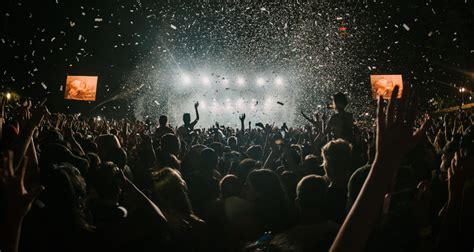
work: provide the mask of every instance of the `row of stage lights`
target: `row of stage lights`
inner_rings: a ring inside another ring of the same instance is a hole
[[[207,76],[200,76],[200,79],[196,80],[191,77],[191,75],[186,74],[182,74],[181,77],[181,82],[186,85],[189,85],[196,82],[206,86],[210,86],[212,82],[211,83],[211,79]],[[253,82],[242,77],[238,77],[235,79],[235,83],[239,86],[244,86],[248,83],[249,83]],[[259,77],[255,79],[255,83],[259,86],[264,86],[271,81],[262,77]],[[283,86],[284,84],[284,80],[283,78],[278,76],[273,80],[273,84],[277,86]],[[219,82],[222,84],[227,85],[231,82],[229,78],[221,77],[223,78],[219,78]]]
[[[250,111],[254,111],[258,110],[263,109],[263,111],[269,111],[279,106],[284,103],[279,104],[277,100],[271,97],[268,97],[262,100],[254,99],[245,100],[241,98],[234,100],[227,98],[222,101],[218,101],[215,99],[208,101],[203,100],[199,101],[199,107],[202,111],[217,112],[217,113],[222,112],[227,112],[236,111],[245,112],[246,110]]]

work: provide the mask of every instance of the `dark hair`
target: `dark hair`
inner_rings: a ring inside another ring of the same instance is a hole
[[[125,169],[124,168],[127,164],[127,159],[128,159],[126,151],[122,148],[115,148],[113,149],[112,149],[108,152],[106,157],[104,161],[111,161],[115,164],[121,169]]]
[[[188,113],[184,113],[183,116],[183,121],[185,124],[190,123],[191,119],[191,115]]]
[[[303,208],[322,208],[325,203],[325,198],[327,191],[327,182],[323,177],[315,175],[309,175],[302,178],[297,185],[296,194],[297,192],[297,197],[299,204]]]
[[[159,124],[162,126],[166,126],[168,122],[168,117],[165,115],[161,115],[159,118]]]
[[[170,168],[165,168],[155,173],[152,173],[153,182],[152,193],[153,198],[156,203],[165,210],[170,213],[179,212],[177,213],[190,215],[194,213],[193,212],[189,198],[187,192],[187,186],[185,182],[182,178],[179,172]]]
[[[179,139],[176,135],[168,133],[168,134],[163,135],[160,140],[161,148],[162,151],[167,152],[173,154],[178,154],[180,150],[180,143]]]
[[[94,174],[93,185],[100,197],[108,199],[109,198],[113,198],[117,197],[120,191],[120,185],[119,187],[120,179],[120,171],[118,167],[112,162],[103,162],[98,168]]]
[[[340,108],[344,109],[348,104],[349,103],[348,99],[345,94],[341,93],[343,92],[339,92],[333,95],[333,100],[336,105],[336,108]]]
[[[262,222],[264,229],[268,231],[278,232],[283,230],[288,227],[289,221],[289,206],[279,179],[276,173],[270,170],[265,169],[253,170],[248,176],[247,183],[256,191],[257,197],[255,202],[255,209],[258,217]]]
[[[222,199],[225,199],[229,197],[236,196],[240,196],[242,187],[242,182],[237,176],[229,174],[222,178],[220,182],[220,189],[222,197]]]

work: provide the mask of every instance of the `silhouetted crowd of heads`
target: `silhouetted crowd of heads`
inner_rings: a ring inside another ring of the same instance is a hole
[[[422,127],[423,131],[413,146],[403,148],[403,139],[390,138],[391,131],[384,136],[381,132],[390,128],[395,135],[399,134],[397,126],[390,126],[390,105],[378,115],[386,113],[388,121],[379,120],[377,127],[357,127],[351,113],[344,111],[349,101],[342,93],[334,95],[333,115],[327,118],[314,114],[301,114],[308,120],[306,125],[274,125],[262,123],[249,123],[252,119],[243,115],[235,119],[241,121],[241,128],[199,124],[199,104],[195,104],[195,115],[185,113],[180,127],[171,126],[164,114],[158,120],[132,121],[125,119],[92,118],[50,112],[43,104],[2,102],[1,149],[4,156],[1,170],[0,237],[1,250],[17,249],[21,251],[329,251],[338,235],[364,240],[364,251],[472,251],[474,244],[474,164],[473,160],[474,112],[462,111],[432,115],[428,126],[420,119],[407,117],[399,126],[415,121],[409,130]],[[357,205],[373,209],[376,216],[365,221],[370,228],[368,238],[357,237],[358,229],[366,229],[365,225],[357,224],[355,229],[343,233],[341,227],[358,218]],[[377,180],[366,179],[393,162],[388,157],[400,152],[395,173],[386,176],[389,182],[376,186]],[[365,189],[373,194],[375,186],[387,188],[381,203],[365,204],[364,197],[358,194]],[[399,106],[396,112],[398,117],[403,109]]]

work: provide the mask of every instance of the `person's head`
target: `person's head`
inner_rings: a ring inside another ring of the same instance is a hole
[[[288,228],[289,220],[289,206],[285,196],[285,194],[279,179],[276,173],[270,170],[264,169],[252,171],[248,176],[246,183],[246,192],[245,190],[246,199],[252,203],[257,216],[261,221],[263,228],[274,232],[278,232]]]
[[[270,170],[266,169],[259,169],[251,171],[247,178],[247,199],[251,201],[280,201],[284,199],[284,192],[281,184],[277,174]]]
[[[234,175],[227,175],[221,179],[220,184],[221,197],[224,199],[231,197],[239,197],[241,194],[242,185],[242,181],[237,177]]]
[[[105,160],[103,161],[111,161],[119,167],[117,168],[124,169],[127,164],[127,155],[126,151],[122,148],[114,148],[109,151]]]
[[[118,201],[118,198],[121,191],[119,184],[120,182],[120,170],[118,166],[112,162],[109,161],[101,163],[101,164],[96,171],[93,176],[93,187],[97,192],[100,198],[104,200],[113,201]]]
[[[321,157],[311,154],[310,154],[306,156],[305,156],[303,164],[305,175],[315,174],[320,176],[324,176],[325,175],[325,171],[324,170],[321,166]]]
[[[63,145],[55,143],[51,143],[49,144],[41,145],[40,166],[51,164],[60,164],[66,162],[71,164],[80,171],[83,175],[87,174],[87,171],[89,167],[89,163],[87,159],[74,155],[68,148]],[[48,171],[40,169],[41,174]]]
[[[247,156],[255,160],[261,160],[263,153],[262,147],[259,145],[251,145],[246,151]]]
[[[309,175],[302,178],[297,185],[296,190],[296,199],[295,201],[297,206],[301,212],[309,211],[321,210],[325,204],[325,200],[327,191],[327,183],[324,177],[316,175]]]
[[[334,93],[333,100],[333,106],[336,110],[340,111],[344,111],[349,102],[348,103],[348,99],[344,93],[339,92],[335,94]]]
[[[189,215],[193,214],[193,212],[189,198],[187,192],[187,187],[186,183],[182,178],[179,172],[170,168],[165,168],[152,174],[153,181],[152,190],[152,197],[155,202],[165,211],[165,214],[180,214]]]
[[[80,174],[79,170],[67,163],[64,163],[60,165],[53,165],[53,167],[46,176],[42,177],[42,182],[46,189],[43,193],[40,199],[48,206],[45,213],[51,217],[48,222],[48,225],[61,230],[65,236],[78,234],[76,233],[72,234],[67,232],[74,230],[87,229],[90,227],[87,221],[86,214],[87,216],[86,199],[86,185],[83,178]]]
[[[186,125],[190,124],[191,120],[191,115],[188,113],[184,113],[183,116],[183,121],[185,125]]]
[[[284,171],[281,175],[280,179],[286,193],[288,199],[290,200],[294,200],[296,195],[296,187],[298,182],[298,178],[295,172],[291,171]]]
[[[162,136],[160,141],[161,145],[161,150],[163,151],[177,156],[180,152],[180,142],[177,136],[173,134],[166,134]]]
[[[201,153],[200,155],[201,163],[201,170],[210,171],[216,169],[218,164],[218,158],[217,154],[213,149],[209,148],[205,148]]]
[[[321,151],[323,159],[323,167],[327,176],[333,185],[338,186],[346,186],[349,174],[348,174],[352,164],[352,145],[348,142],[342,139],[336,139],[338,140],[333,140],[328,143],[324,145]]]
[[[224,145],[222,143],[218,142],[214,142],[208,146],[213,149],[217,154],[218,156],[222,156],[224,151]]]
[[[229,137],[227,140],[227,143],[230,148],[234,150],[237,148],[238,141],[236,137],[235,136],[231,136],[233,137]]]
[[[236,176],[243,181],[245,181],[246,180],[249,173],[254,170],[260,168],[261,165],[260,162],[250,158],[245,158],[247,159],[242,160],[235,169],[232,169],[231,173]]]
[[[168,122],[168,117],[165,115],[161,115],[159,118],[159,125],[163,127],[166,126],[167,126]]]
[[[101,135],[96,139],[96,143],[98,147],[98,153],[97,153],[101,159],[105,159],[108,155],[108,152],[112,150],[117,148],[121,148],[120,142],[116,136],[111,134],[103,134],[105,135]]]

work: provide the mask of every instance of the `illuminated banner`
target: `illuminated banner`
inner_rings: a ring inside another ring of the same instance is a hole
[[[96,99],[97,82],[98,78],[97,76],[67,76],[65,94],[65,99],[72,100],[91,101],[95,101]]]
[[[397,98],[401,98],[402,97],[403,85],[402,75],[370,75],[370,79],[372,88],[372,95],[374,99],[378,99],[379,96],[381,96],[385,99],[390,99],[393,90],[395,86],[399,85],[399,92]]]

